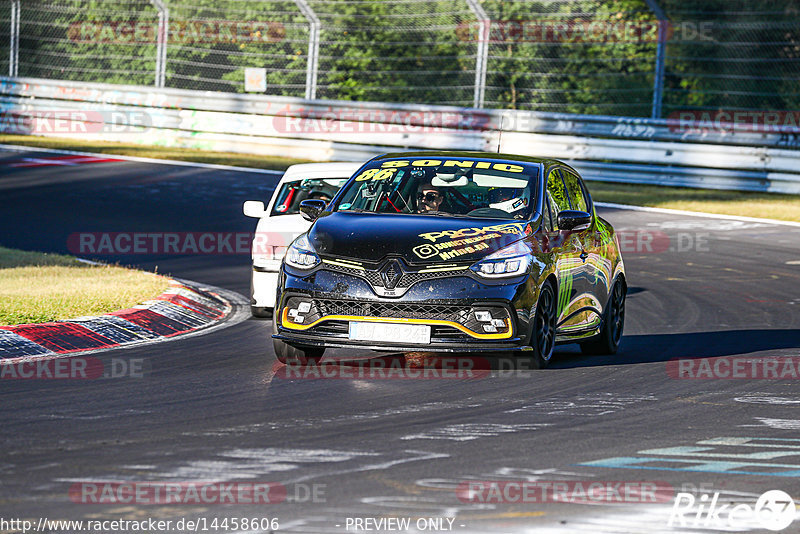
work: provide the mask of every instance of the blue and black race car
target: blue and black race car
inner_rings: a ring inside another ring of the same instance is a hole
[[[281,267],[273,325],[274,349],[281,362],[319,359],[327,346],[399,351],[464,352],[487,351],[526,351],[540,367],[548,366],[556,343],[578,342],[586,354],[616,353],[624,328],[626,281],[619,245],[612,226],[596,214],[590,194],[576,170],[559,161],[493,153],[427,152],[385,154],[369,161],[354,174],[329,204],[318,200],[304,200],[300,210],[314,225],[290,245]]]

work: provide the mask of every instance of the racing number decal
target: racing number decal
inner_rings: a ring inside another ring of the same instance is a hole
[[[355,178],[355,181],[380,180],[385,180],[393,176],[397,169],[392,168],[382,169],[375,168],[371,169],[368,169]]]

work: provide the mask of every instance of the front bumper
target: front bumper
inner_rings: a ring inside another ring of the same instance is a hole
[[[305,336],[274,334],[273,338],[279,339],[291,344],[302,346],[313,346],[329,348],[344,348],[366,350],[408,352],[445,352],[449,353],[474,352],[533,351],[531,346],[518,343],[518,339],[512,339],[510,343],[470,343],[460,344],[456,343],[446,344],[433,344],[425,345],[377,343],[378,344],[350,340],[342,341],[333,340],[329,338],[317,338],[310,336]]]
[[[279,273],[275,271],[268,271],[256,268],[251,268],[251,305],[257,307],[271,308],[275,305]]]
[[[486,284],[465,275],[428,280],[415,284],[400,298],[379,297],[364,278],[319,270],[301,277],[285,269],[281,272],[280,303],[275,315],[277,333],[273,336],[292,345],[410,351],[449,352],[530,350],[530,302],[535,302],[526,277],[501,284]],[[349,325],[351,321],[362,322],[425,325],[430,327],[430,343],[414,344],[399,339],[395,342],[351,340],[349,336]],[[483,312],[479,321],[476,312]],[[488,321],[485,312],[490,314]]]

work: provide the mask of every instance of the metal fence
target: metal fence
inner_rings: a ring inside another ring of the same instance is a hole
[[[0,0],[0,72],[13,76],[244,93],[246,67],[266,69],[266,94],[325,99],[445,105],[639,117],[667,117],[680,110],[797,110],[800,102],[800,11],[792,0],[491,0]]]

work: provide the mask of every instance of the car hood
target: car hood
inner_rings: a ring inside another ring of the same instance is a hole
[[[456,218],[420,215],[390,215],[362,213],[334,212],[323,214],[314,224],[309,232],[309,239],[319,254],[369,262],[377,262],[389,255],[401,256],[407,263],[433,263],[475,261],[524,237],[532,231],[529,222],[501,219]]]

